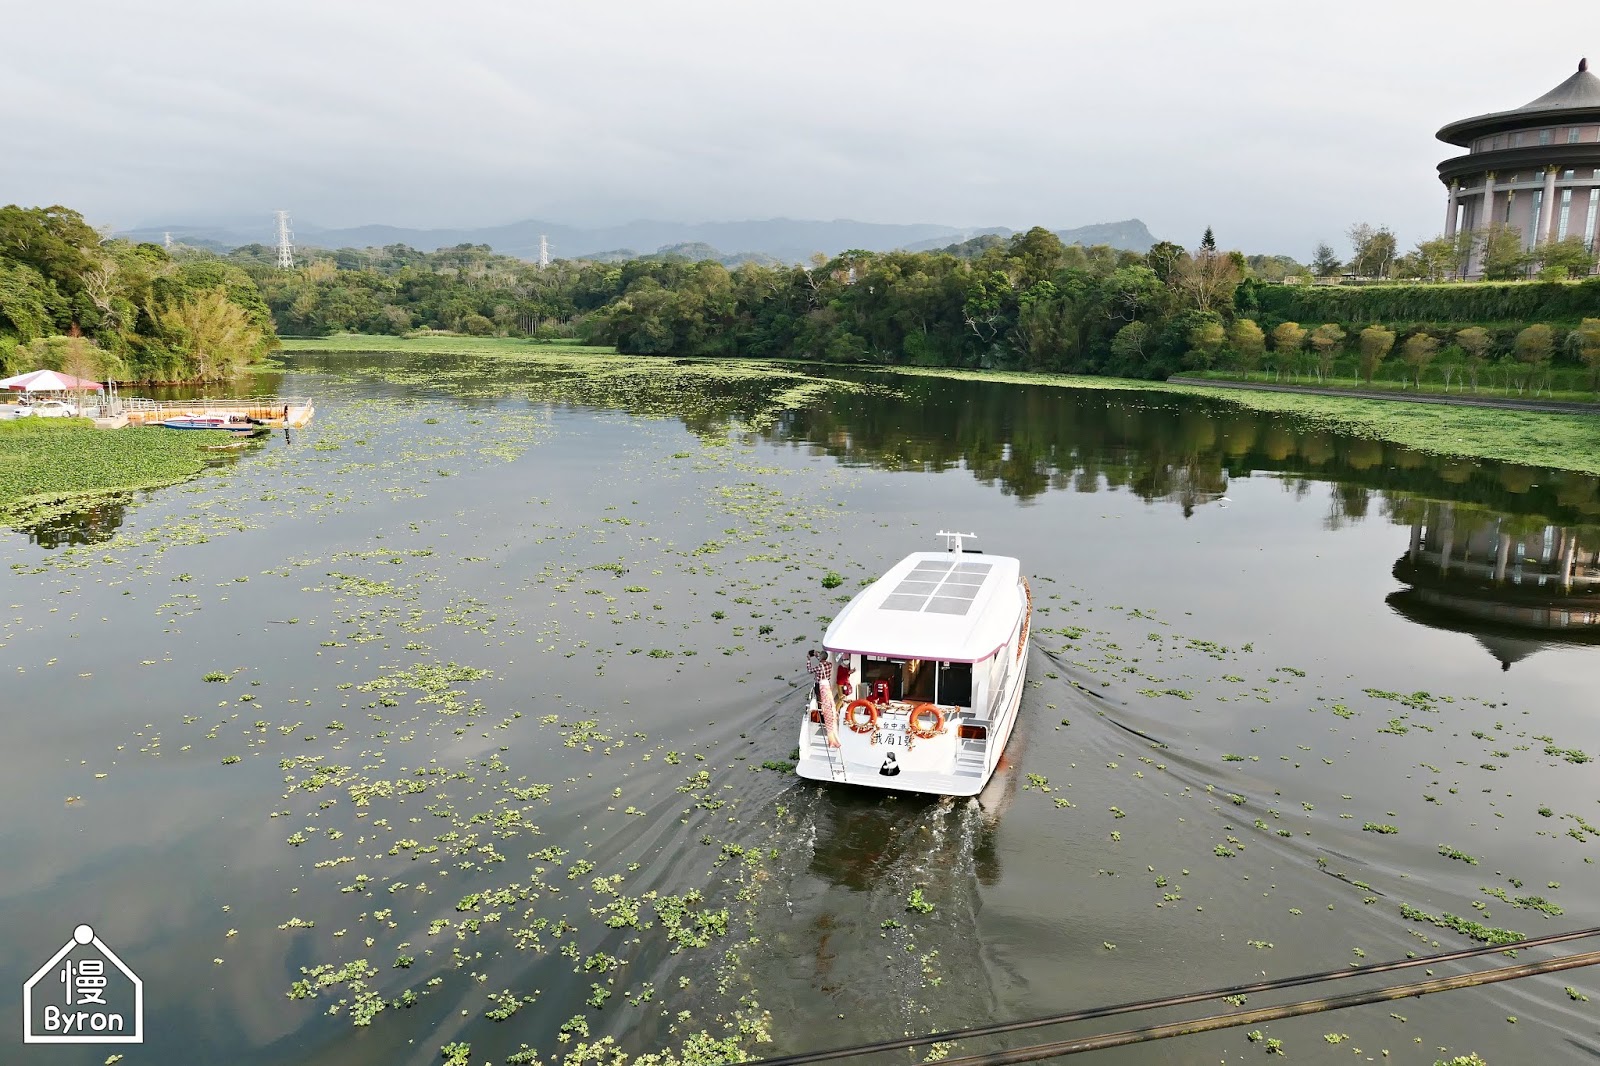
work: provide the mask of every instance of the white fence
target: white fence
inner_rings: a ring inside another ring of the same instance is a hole
[[[205,410],[229,411],[272,410],[303,408],[311,405],[310,397],[268,396],[222,399],[156,400],[139,397],[121,397],[122,410],[129,413],[154,413]]]

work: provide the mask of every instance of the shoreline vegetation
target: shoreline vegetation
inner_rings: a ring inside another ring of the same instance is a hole
[[[256,281],[240,267],[216,256],[179,256],[156,244],[104,238],[76,212],[64,207],[32,208],[0,206],[0,377],[46,368],[93,381],[202,383],[228,379],[260,363],[278,343],[272,317]]]
[[[90,420],[73,418],[0,420],[0,528],[33,524],[109,497],[181,483],[198,476],[227,454],[206,450],[231,436],[224,432],[200,431],[175,432],[155,427],[135,427],[114,431],[98,430]]]
[[[1357,283],[1334,285],[1288,284],[1343,269],[1330,248],[1319,249],[1316,271],[1281,256],[1249,256],[1221,245],[1209,228],[1190,249],[1163,240],[1144,252],[1067,244],[1042,226],[1006,238],[990,235],[926,252],[852,250],[803,262],[747,261],[731,265],[666,249],[653,255],[553,261],[544,267],[469,244],[425,252],[399,244],[367,249],[303,249],[301,267],[278,270],[272,248],[251,244],[215,258],[254,278],[280,336],[319,337],[348,333],[402,337],[435,332],[474,337],[565,339],[637,356],[797,358],[872,366],[926,366],[1035,371],[1157,380],[1216,369],[1306,376],[1461,381],[1524,392],[1581,391],[1600,399],[1600,277],[1589,275],[1595,258],[1581,248],[1542,249],[1540,279],[1441,283],[1458,248],[1429,241],[1400,256],[1388,231],[1358,224],[1349,231]]]
[[[848,252],[803,263],[745,262],[735,267],[668,253],[619,261],[557,260],[545,268],[470,244],[425,253],[402,245],[360,250],[302,249],[297,268],[280,270],[269,249],[250,245],[224,254],[103,238],[69,208],[0,207],[0,372],[50,368],[93,380],[216,382],[271,365],[272,351],[407,351],[503,358],[543,353],[565,400],[617,395],[642,375],[711,359],[720,369],[687,375],[674,388],[765,386],[758,420],[842,386],[789,370],[805,366],[1081,388],[1192,395],[1298,420],[1305,425],[1447,455],[1600,474],[1600,430],[1594,416],[1456,405],[1391,403],[1364,397],[1166,382],[1174,374],[1314,383],[1360,380],[1369,392],[1410,386],[1428,392],[1600,401],[1600,277],[1588,277],[1592,256],[1548,261],[1540,280],[1433,284],[1398,279],[1438,277],[1455,251],[1431,241],[1398,258],[1387,230],[1351,229],[1353,264],[1385,264],[1381,283],[1340,286],[1283,284],[1310,271],[1291,260],[1225,250],[1208,228],[1192,250],[1162,241],[1145,253],[1067,244],[1040,226],[1008,238],[984,237],[932,252]],[[27,501],[172,483],[199,472],[198,443],[161,445],[122,433],[83,443],[81,470],[39,467],[30,453],[44,439],[22,431],[0,435],[0,520]],[[1331,250],[1320,249],[1318,273],[1330,273]]]
[[[1486,389],[1472,392],[1448,389],[1437,385],[1379,381],[1368,384],[1362,382],[1281,380],[1264,375],[1258,378],[1235,373],[1214,371],[1174,376],[1167,383],[1222,389],[1238,389],[1359,398],[1371,400],[1442,404],[1535,412],[1600,415],[1600,400],[1590,394],[1578,392],[1546,392],[1537,396]]]
[[[1534,412],[1466,405],[1456,406],[1410,403],[1402,395],[1389,400],[1298,392],[1255,392],[1163,381],[1008,370],[840,364],[819,360],[769,358],[757,360],[711,359],[704,362],[764,365],[829,366],[901,375],[1070,388],[1195,396],[1268,414],[1283,415],[1327,431],[1378,440],[1444,456],[1481,459],[1600,475],[1600,420],[1593,415]],[[407,353],[486,358],[556,354],[571,360],[595,359],[614,372],[629,366],[633,372],[648,372],[652,364],[661,370],[677,363],[656,357],[621,357],[612,349],[563,342],[444,336],[408,338],[347,334],[324,338],[284,338],[284,353],[399,354]]]

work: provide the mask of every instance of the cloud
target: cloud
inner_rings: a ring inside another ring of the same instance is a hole
[[[70,63],[58,48],[19,48],[0,72],[0,110],[11,147],[0,166],[9,199],[73,205],[112,225],[266,214],[280,206],[323,224],[478,225],[536,216],[576,222],[619,222],[642,211],[682,221],[784,216],[971,225],[1072,225],[1136,215],[1180,242],[1212,224],[1226,244],[1302,255],[1358,218],[1395,227],[1406,242],[1434,234],[1443,210],[1434,164],[1454,151],[1432,137],[1447,120],[1522,104],[1568,75],[1578,57],[1552,54],[1542,39],[1514,52],[1482,35],[1504,9],[1470,0],[1450,9],[1357,0],[1334,9],[1254,2],[1095,6],[1021,2],[873,4],[820,0],[807,5],[621,0],[603,5],[386,2],[326,4],[297,0],[264,8],[175,0],[140,4],[90,0],[18,10],[7,21],[19,40],[72,42]]]

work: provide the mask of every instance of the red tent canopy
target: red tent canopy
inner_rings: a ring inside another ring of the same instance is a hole
[[[0,388],[16,391],[31,392],[101,391],[103,387],[100,383],[86,380],[51,370],[39,370],[0,380]]]

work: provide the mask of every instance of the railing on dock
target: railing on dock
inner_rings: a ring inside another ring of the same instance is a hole
[[[258,397],[224,399],[156,400],[139,397],[122,397],[123,409],[129,412],[143,412],[152,413],[200,410],[235,411],[258,410],[276,410],[281,413],[284,407],[295,408],[310,407],[312,402],[309,397],[262,396]]]
[[[196,417],[208,412],[222,412],[240,414],[273,426],[302,427],[309,421],[315,410],[311,398],[300,396],[259,396],[246,398],[171,400],[157,400],[139,397],[121,397],[121,408],[132,425],[145,425],[176,417]]]

